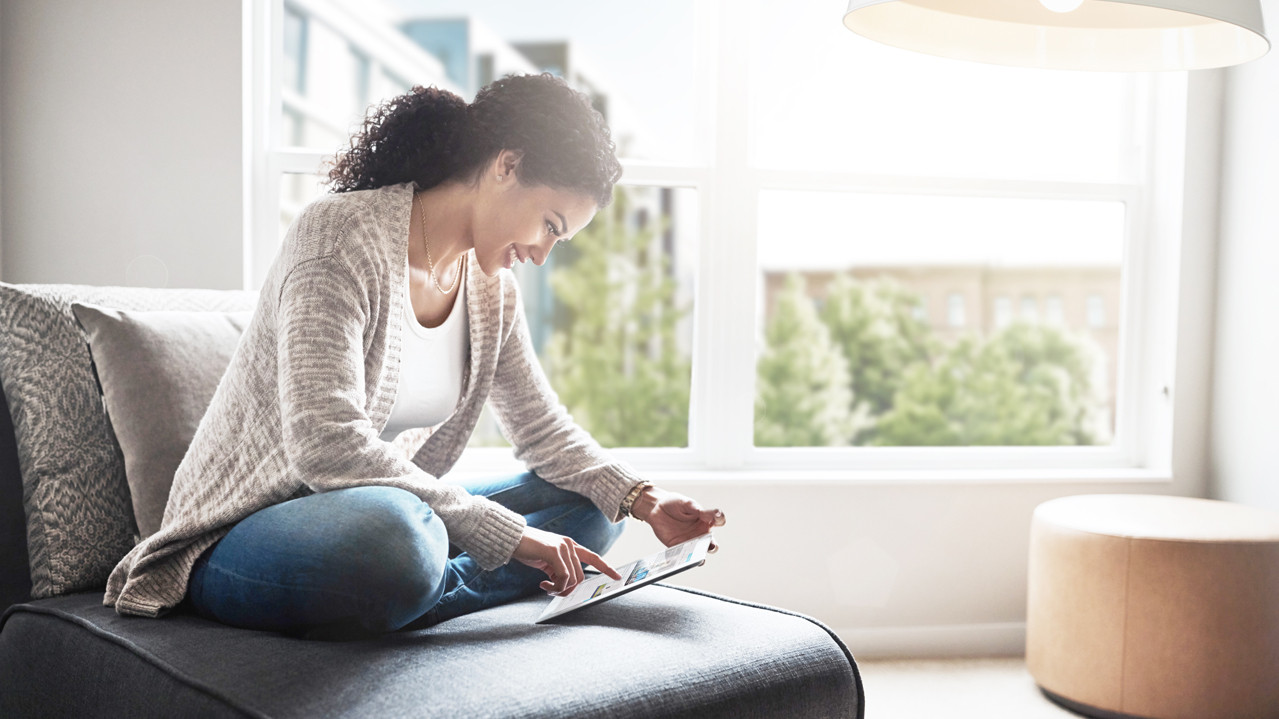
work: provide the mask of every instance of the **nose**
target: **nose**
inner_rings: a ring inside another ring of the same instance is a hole
[[[539,245],[534,245],[530,250],[530,257],[536,266],[542,266],[546,261],[551,251],[557,242],[557,238],[552,238]]]

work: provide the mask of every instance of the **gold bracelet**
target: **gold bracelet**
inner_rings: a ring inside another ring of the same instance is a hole
[[[631,513],[633,504],[638,498],[645,488],[652,485],[649,481],[642,481],[631,489],[627,495],[623,500],[620,507],[620,513],[623,518],[629,516],[641,521],[645,521],[635,516]]]

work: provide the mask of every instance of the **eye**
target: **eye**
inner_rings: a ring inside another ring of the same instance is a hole
[[[548,220],[546,222],[546,226],[549,234],[556,237],[559,237],[557,228],[552,221]]]

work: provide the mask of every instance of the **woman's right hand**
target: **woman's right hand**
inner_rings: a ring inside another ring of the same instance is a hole
[[[582,562],[590,564],[614,579],[621,580],[621,575],[595,553],[577,543],[570,537],[556,534],[526,525],[522,539],[512,557],[522,563],[544,571],[550,580],[541,582],[539,586],[550,594],[567,595],[584,577]]]

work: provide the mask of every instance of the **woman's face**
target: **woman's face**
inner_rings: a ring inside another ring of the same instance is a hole
[[[594,199],[576,193],[541,185],[526,186],[519,182],[511,166],[481,178],[481,198],[474,226],[473,245],[481,269],[487,276],[494,276],[503,268],[511,268],[515,263],[531,261],[539,266],[544,263],[557,242],[568,240],[591,221],[597,210]]]

